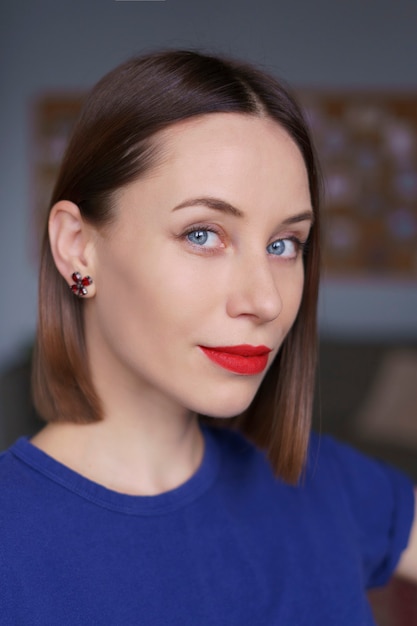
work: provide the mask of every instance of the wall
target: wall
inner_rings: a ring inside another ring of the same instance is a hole
[[[0,116],[1,153],[0,158],[0,266],[2,274],[0,303],[0,368],[32,339],[35,326],[36,310],[36,269],[31,246],[29,142],[30,103],[42,90],[87,88],[110,68],[133,54],[159,46],[203,47],[208,50],[225,52],[261,63],[296,86],[310,85],[344,87],[416,88],[417,6],[414,0],[349,0],[337,2],[333,0],[205,0],[126,1],[116,0],[21,0],[2,4],[0,11],[0,73],[2,92]],[[320,312],[322,331],[327,334],[381,336],[417,336],[417,288],[406,284],[331,283],[324,281]]]

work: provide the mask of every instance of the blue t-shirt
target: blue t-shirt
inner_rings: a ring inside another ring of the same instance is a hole
[[[289,486],[274,477],[264,456],[238,434],[227,431],[204,429],[205,452],[202,464],[193,477],[177,489],[155,496],[132,496],[111,491],[75,473],[22,439],[0,457],[0,623],[4,626],[58,625],[223,626],[358,626],[374,624],[364,589],[387,582],[407,542],[413,516],[413,493],[411,483],[401,473],[369,459],[327,437],[312,438],[307,469],[299,486]]]

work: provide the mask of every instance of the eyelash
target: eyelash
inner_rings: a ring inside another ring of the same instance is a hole
[[[284,260],[291,261],[298,257],[299,254],[305,255],[308,243],[308,239],[304,241],[295,236],[284,237],[279,238],[268,244],[268,247],[274,243],[281,241],[290,241],[295,245],[296,251],[295,257],[288,258],[282,257]],[[210,232],[215,234],[219,237],[221,236],[220,232],[214,227],[207,225],[195,225],[184,231],[179,237],[185,241],[190,234],[198,232]],[[214,253],[216,249],[206,248],[202,245],[194,244],[188,240],[188,243],[195,248],[199,248],[205,251],[206,254]],[[281,255],[270,255],[273,256],[281,257]]]

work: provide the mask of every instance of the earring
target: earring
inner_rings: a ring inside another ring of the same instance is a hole
[[[82,277],[79,272],[74,272],[71,277],[74,282],[70,287],[71,291],[76,295],[80,297],[88,294],[87,286],[91,285],[93,282],[92,278],[89,276]]]

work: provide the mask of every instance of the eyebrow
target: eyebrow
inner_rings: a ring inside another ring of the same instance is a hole
[[[207,197],[200,197],[198,198],[188,199],[175,206],[172,211],[175,211],[184,208],[194,206],[205,206],[210,209],[227,213],[236,217],[244,217],[244,213],[226,201],[217,198]],[[307,221],[314,222],[314,212],[310,209],[297,214],[292,215],[282,221],[282,225],[289,225],[300,222]]]
[[[188,199],[178,205],[174,207],[173,211],[192,206],[198,205],[207,207],[214,210],[225,212],[237,217],[243,217],[244,213],[229,203],[220,199],[209,197],[199,197],[201,198]]]
[[[308,210],[301,213],[294,215],[290,216],[284,220],[283,220],[282,224],[285,225],[290,225],[296,223],[306,221],[310,221],[312,224],[314,221],[314,214],[312,210]]]

